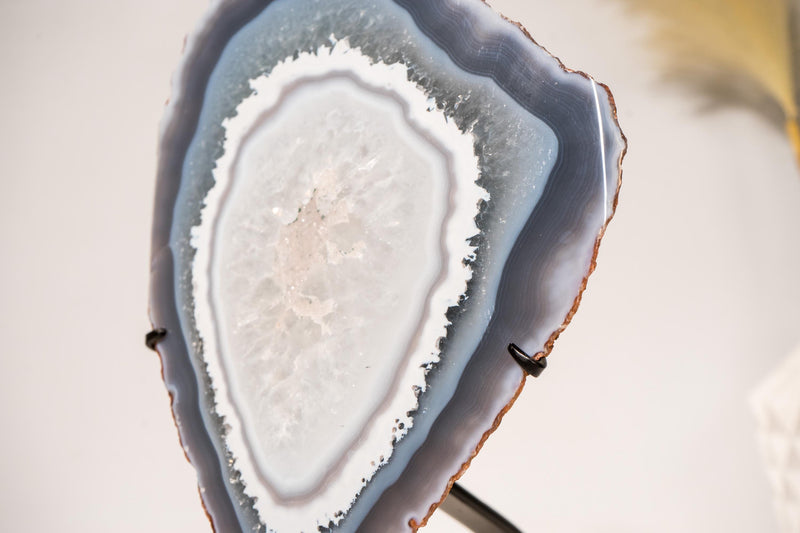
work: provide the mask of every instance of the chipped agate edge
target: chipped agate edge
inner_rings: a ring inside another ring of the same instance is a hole
[[[422,524],[466,465],[521,389],[524,377],[504,351],[510,339],[531,353],[546,353],[575,310],[588,275],[593,269],[597,246],[616,204],[624,139],[618,129],[613,102],[607,89],[579,73],[585,79],[593,97],[594,110],[579,101],[540,110],[552,125],[558,118],[597,115],[600,143],[609,148],[598,154],[605,159],[602,169],[606,197],[595,221],[577,229],[592,245],[584,249],[561,249],[554,255],[552,247],[520,246],[536,240],[530,236],[552,229],[560,209],[541,205],[531,216],[506,265],[496,301],[496,312],[478,349],[471,360],[462,383],[493,383],[479,412],[464,412],[465,398],[470,395],[470,387],[460,386],[439,417],[453,421],[432,427],[414,460],[397,475],[397,480],[381,494],[359,499],[341,526],[346,529],[359,525],[364,530],[386,523]],[[181,336],[172,334],[159,345],[164,367],[164,378],[171,395],[176,422],[189,460],[197,467],[201,494],[216,530],[224,531],[258,526],[253,511],[247,511],[246,496],[225,484],[223,480],[237,475],[218,461],[218,443],[213,442],[203,426],[212,424],[202,406],[211,402],[201,370],[203,363],[191,356]],[[206,18],[202,27],[188,40],[186,58],[176,78],[174,96],[164,120],[158,187],[161,210],[157,204],[154,228],[151,294],[151,317],[153,324],[174,332],[182,330],[174,299],[176,281],[173,252],[168,243],[170,229],[169,210],[162,207],[174,202],[177,195],[176,162],[164,156],[189,141],[174,130],[187,125],[178,118],[199,104],[181,89],[198,81],[197,43],[215,39],[225,26],[219,19],[234,16],[234,10],[261,9],[256,3],[238,2],[230,8],[222,3]],[[462,19],[449,16],[448,10],[458,9],[443,3],[435,6],[410,5],[405,6],[420,26],[444,47],[455,61],[473,71],[490,73],[497,83],[514,93],[510,74],[527,66],[513,64],[519,60],[518,47],[524,49],[531,44],[527,35],[517,29],[510,47],[499,51],[512,65],[504,72],[496,72],[493,65],[482,65],[479,58],[470,58],[470,47],[460,41],[476,39],[471,26],[450,29],[450,42],[444,41],[442,28]],[[564,309],[535,309],[523,318],[514,311],[526,308],[519,299],[541,274],[563,259],[579,265],[570,275],[577,294]],[[570,152],[588,149],[578,138],[580,133],[555,129],[564,151],[552,173],[546,189],[552,193],[569,180],[590,182],[598,177],[589,169],[582,169],[579,157],[569,158]],[[419,482],[432,467],[444,474],[440,482],[421,486]],[[567,75],[560,63],[550,57],[549,74],[556,79]],[[544,318],[548,321],[525,337],[526,324]],[[490,32],[483,33],[489,48],[498,43]],[[475,12],[486,8],[476,5],[469,8],[467,16],[478,17]],[[502,24],[490,24],[492,31],[509,32]],[[243,508],[234,508],[230,500],[246,501]],[[516,100],[524,100],[524,94],[513,94]],[[567,101],[570,95],[559,95]]]

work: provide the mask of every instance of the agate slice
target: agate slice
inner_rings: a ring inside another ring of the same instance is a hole
[[[201,497],[216,531],[405,531],[422,526],[522,389],[524,373],[506,350],[511,341],[530,354],[546,355],[574,312],[594,262],[599,241],[615,207],[625,144],[608,90],[585,75],[568,71],[521,30],[479,1],[240,0],[217,3],[187,43],[185,58],[176,76],[161,136],[152,254],[151,321],[168,332],[158,346],[182,445],[198,473]]]

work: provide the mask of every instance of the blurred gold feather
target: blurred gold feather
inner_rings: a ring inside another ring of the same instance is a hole
[[[770,102],[767,106],[758,106],[768,116],[779,109],[786,132],[800,163],[800,130],[798,126],[797,81],[794,26],[797,7],[796,0],[624,0],[636,11],[650,13],[656,26],[652,41],[661,52],[668,73],[711,89],[715,95],[735,96],[741,101]]]

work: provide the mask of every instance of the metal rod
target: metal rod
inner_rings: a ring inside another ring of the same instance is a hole
[[[476,533],[523,533],[505,518],[455,482],[450,492],[440,507],[440,509]]]

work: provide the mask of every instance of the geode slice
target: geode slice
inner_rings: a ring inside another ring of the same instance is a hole
[[[615,207],[624,142],[608,90],[583,74],[568,72],[520,29],[479,1],[240,0],[218,3],[188,42],[162,131],[152,251],[151,319],[169,333],[158,346],[182,444],[197,470],[203,502],[217,531],[409,530],[424,522],[522,388],[524,374],[505,349],[513,341],[530,354],[546,355],[575,309],[593,264],[599,241]]]

